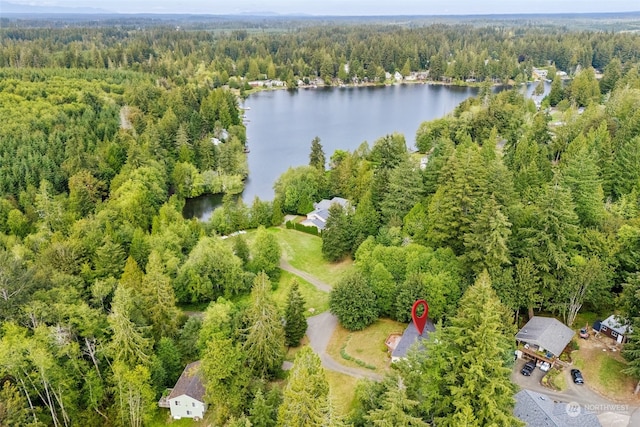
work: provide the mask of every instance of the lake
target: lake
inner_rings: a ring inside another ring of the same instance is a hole
[[[273,185],[279,176],[290,167],[308,164],[311,142],[314,137],[319,136],[328,162],[335,149],[352,151],[366,140],[370,146],[379,138],[397,131],[405,135],[408,148],[414,148],[417,129],[422,122],[441,117],[449,113],[461,102],[479,92],[478,88],[420,84],[409,84],[378,87],[356,87],[263,91],[250,95],[244,103],[249,152],[248,157],[249,175],[241,198],[250,205],[256,195],[263,200],[273,200]],[[196,217],[207,221],[213,209],[221,200],[219,196],[202,196],[188,201],[184,213],[187,218]],[[534,85],[528,85],[527,95],[531,96]]]

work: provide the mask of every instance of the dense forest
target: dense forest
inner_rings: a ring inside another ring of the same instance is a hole
[[[370,425],[393,416],[398,425],[518,425],[512,414],[514,388],[509,379],[513,327],[519,318],[541,311],[555,314],[571,327],[579,310],[620,313],[634,323],[636,335],[628,345],[629,373],[640,379],[640,45],[637,33],[573,31],[558,27],[443,25],[409,27],[373,25],[313,26],[274,31],[104,27],[34,28],[0,27],[0,425],[147,425],[158,414],[157,399],[174,383],[187,363],[201,359],[213,425]],[[489,89],[459,105],[451,115],[421,125],[416,136],[419,153],[408,153],[404,135],[386,135],[351,152],[324,153],[320,140],[310,141],[310,165],[291,168],[274,183],[276,198],[247,205],[238,197],[248,172],[244,153],[246,134],[239,102],[255,79],[281,79],[294,88],[299,80],[321,78],[328,84],[361,80],[383,82],[386,72],[426,72],[436,82],[518,83],[532,79],[533,67],[544,67],[553,81],[551,92],[539,107],[515,88],[494,94]],[[322,239],[322,253],[331,262],[353,257],[356,267],[331,293],[330,307],[347,329],[363,329],[381,316],[407,322],[414,299],[427,298],[439,327],[427,357],[417,352],[382,381],[360,384],[352,412],[344,417],[333,409],[318,357],[308,349],[300,350],[288,378],[281,369],[286,347],[300,344],[300,296],[292,289],[286,313],[280,313],[269,292],[279,281],[281,248],[266,227],[280,225],[285,214],[307,214],[318,200],[336,195],[350,200],[350,208],[332,207]],[[223,204],[206,224],[181,216],[185,199],[207,193],[225,193]],[[240,237],[231,246],[219,237],[243,229],[258,229],[250,244]],[[208,304],[203,316],[189,316],[180,308],[193,303]]]

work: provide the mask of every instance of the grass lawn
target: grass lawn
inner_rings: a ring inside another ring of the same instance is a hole
[[[294,230],[278,227],[272,227],[267,230],[276,235],[278,238],[282,252],[283,258],[294,267],[310,274],[322,281],[328,284],[333,285],[337,284],[341,277],[347,272],[353,268],[353,261],[349,260],[338,263],[331,263],[323,259],[321,249],[322,245],[322,241],[320,237]],[[248,230],[246,234],[243,234],[250,248],[255,238],[256,230]],[[233,245],[234,238],[230,238],[225,240],[229,245]]]
[[[330,387],[330,397],[335,407],[336,412],[340,415],[347,415],[352,408],[354,400],[355,390],[358,379],[339,373],[325,370],[327,379]]]
[[[270,228],[269,231],[274,233],[278,236],[284,258],[294,267],[310,274],[322,281],[334,286],[345,274],[353,268],[353,262],[349,260],[338,263],[331,263],[323,259],[321,250],[322,246],[322,241],[320,237],[308,234],[295,230],[280,228]]]
[[[287,297],[291,287],[293,280],[297,280],[301,294],[305,301],[305,313],[307,317],[324,312],[329,309],[329,294],[318,290],[317,288],[304,280],[286,271],[282,271],[278,288],[273,292],[272,296],[280,308],[284,311],[287,301]],[[308,310],[313,309],[313,311]]]
[[[589,349],[585,351],[581,350],[573,353],[573,359],[574,363],[583,373],[585,380],[588,385],[602,394],[613,399],[628,399],[632,397],[636,382],[630,377],[622,372],[628,366],[620,358],[619,353],[613,353],[599,349]]]
[[[554,368],[550,371],[544,376],[542,381],[544,385],[548,385],[557,390],[562,391],[566,390],[567,388],[566,380],[562,370]]]
[[[201,427],[209,425],[206,421],[207,414],[205,412],[205,420],[197,421],[190,419],[184,418],[179,420],[175,420],[171,418],[170,414],[170,410],[166,408],[158,408],[155,415],[149,424],[144,424],[150,427],[161,427],[165,426],[180,427]]]
[[[353,361],[345,360],[340,353],[344,345],[344,352],[354,358],[360,360],[368,365],[375,367],[375,372],[384,373],[390,369],[390,359],[384,342],[390,333],[402,333],[407,325],[388,319],[380,319],[364,330],[355,332],[351,332],[338,325],[327,347],[327,353],[340,363],[350,367],[363,368]]]

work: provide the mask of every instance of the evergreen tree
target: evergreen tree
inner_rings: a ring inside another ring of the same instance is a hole
[[[558,76],[554,76],[550,91],[547,97],[551,106],[554,107],[564,98],[564,91],[562,83],[562,79]]]
[[[30,424],[31,420],[28,406],[27,405],[27,400],[21,392],[18,387],[14,385],[7,380],[3,384],[0,390],[0,425],[10,427],[14,427],[32,425],[36,426],[36,423]]]
[[[391,317],[393,313],[393,304],[396,298],[397,291],[397,287],[393,277],[382,263],[377,263],[373,268],[370,277],[371,286],[374,293],[377,304],[379,315],[383,317]]]
[[[307,321],[304,315],[305,309],[305,301],[300,293],[298,283],[295,279],[292,284],[288,295],[286,308],[285,309],[285,341],[287,346],[296,347],[300,344],[300,341],[305,334],[307,329]]]
[[[175,296],[170,277],[165,274],[163,265],[160,254],[155,250],[150,254],[146,269],[146,273],[143,278],[139,296],[143,313],[151,327],[151,331],[156,340],[166,336],[175,336],[177,333],[181,312],[176,306]]]
[[[488,170],[477,146],[467,139],[462,145],[458,146],[454,154],[449,160],[442,184],[431,199],[428,208],[427,241],[437,246],[449,246],[458,254],[462,253],[464,249],[463,236],[468,233],[477,216],[489,190],[488,183]]]
[[[387,190],[380,204],[383,223],[387,223],[391,220],[395,218],[395,224],[400,223],[415,204],[419,201],[423,194],[421,177],[418,168],[408,160],[402,162],[390,172]]]
[[[385,427],[396,427],[415,426],[428,427],[429,424],[419,417],[415,415],[419,402],[408,398],[405,389],[399,378],[396,386],[387,390],[381,398],[380,407],[368,413],[364,418],[372,424],[370,425]]]
[[[249,366],[258,377],[265,378],[271,378],[280,370],[285,354],[285,334],[278,308],[270,296],[271,284],[265,273],[259,273],[255,278],[252,290],[250,303],[246,313],[247,324],[246,337],[243,347]]]
[[[624,318],[629,321],[631,332],[628,338],[628,342],[624,346],[622,354],[628,363],[625,372],[635,378],[638,382],[635,389],[635,395],[640,391],[640,274],[636,273],[629,277],[623,287],[622,299],[623,305]]]
[[[596,155],[591,153],[585,137],[581,135],[572,142],[563,156],[561,161],[562,171],[562,184],[571,190],[571,195],[575,206],[575,210],[583,226],[596,226],[601,222],[604,216],[604,194],[601,183],[600,172],[596,159]]]
[[[613,183],[613,192],[618,197],[629,193],[637,186],[640,179],[640,135],[634,138],[623,142],[621,146],[615,155],[614,168],[615,179]]]
[[[451,325],[443,329],[439,325],[425,352],[415,351],[400,366],[408,388],[407,396],[423,402],[423,408],[433,416],[435,423],[445,426],[474,425],[517,426],[522,424],[513,414],[515,388],[510,378],[511,370],[508,365],[513,353],[513,340],[514,326],[504,320],[510,317],[492,288],[488,274],[484,271],[463,296],[456,316],[451,319]]]
[[[152,344],[150,339],[145,336],[146,328],[139,326],[132,322],[130,318],[131,314],[134,309],[134,302],[133,291],[120,285],[116,289],[113,300],[111,312],[108,317],[108,322],[113,334],[109,346],[109,351],[114,359],[125,363],[130,367],[134,367],[137,365],[148,365],[150,362],[150,357],[152,353]]]
[[[326,226],[322,233],[322,253],[324,258],[332,262],[340,261],[351,252],[353,239],[351,223],[350,219],[345,210],[341,205],[334,203],[329,207],[329,216],[326,222]]]
[[[535,264],[541,280],[543,298],[547,301],[554,295],[561,280],[567,273],[568,263],[576,247],[578,236],[578,218],[575,212],[570,192],[558,183],[550,183],[545,186],[535,205],[535,214],[531,226],[520,230],[522,235],[516,237],[522,242],[521,256],[529,257]]]
[[[225,420],[232,416],[239,415],[246,404],[246,397],[250,380],[250,373],[245,364],[247,359],[244,350],[229,338],[221,336],[212,336],[202,357],[201,367],[206,391],[205,399],[211,406],[214,412],[214,419],[217,425],[223,425]]]
[[[326,159],[322,146],[320,142],[320,138],[316,136],[312,141],[311,146],[310,158],[309,165],[319,171],[324,172],[325,169]]]
[[[359,200],[352,218],[352,226],[354,239],[352,248],[355,250],[368,236],[374,236],[378,233],[378,229],[380,225],[380,216],[373,204],[371,197],[371,192],[367,191]]]
[[[508,240],[511,233],[511,224],[492,195],[484,204],[470,230],[464,237],[464,244],[466,249],[465,256],[470,265],[470,269],[477,274],[485,269],[489,270],[498,269],[503,265],[507,265],[511,263],[510,258],[510,252],[508,246]]]
[[[274,427],[276,424],[277,408],[273,408],[266,399],[262,390],[258,389],[256,393],[251,407],[249,413],[252,426],[257,427]]]
[[[330,414],[329,387],[320,359],[309,347],[303,347],[296,355],[294,364],[291,370],[287,384],[284,390],[284,399],[278,411],[277,423],[278,427],[318,427],[331,425]]]

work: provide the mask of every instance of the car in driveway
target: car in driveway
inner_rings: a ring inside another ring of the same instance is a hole
[[[544,372],[548,372],[551,367],[551,365],[550,363],[545,361],[540,364],[539,369]]]
[[[528,361],[521,370],[521,374],[525,376],[530,376],[531,374],[534,370],[536,366],[535,362],[531,361]]]
[[[584,380],[581,371],[578,369],[571,369],[570,373],[574,383],[580,385],[584,384]]]

